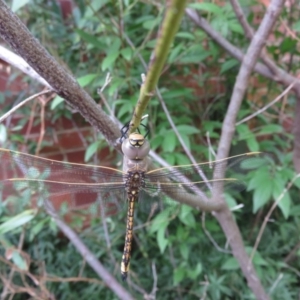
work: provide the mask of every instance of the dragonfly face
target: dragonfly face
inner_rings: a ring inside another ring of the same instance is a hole
[[[129,138],[124,140],[122,144],[122,150],[124,154],[125,157],[132,160],[141,160],[145,158],[146,158],[149,153],[150,149],[150,145],[148,141],[146,140],[145,140],[144,136],[138,133],[132,133],[134,134],[130,134]]]
[[[105,215],[110,215],[112,207],[115,203],[124,203],[125,199],[119,196],[126,194],[128,207],[125,245],[122,260],[121,269],[122,277],[126,278],[129,266],[133,228],[133,219],[136,202],[139,201],[139,206],[143,206],[143,198],[138,199],[142,191],[144,195],[149,195],[146,205],[157,198],[151,196],[162,193],[176,197],[187,198],[193,195],[198,197],[205,196],[209,193],[212,186],[221,184],[234,189],[241,190],[245,188],[230,172],[228,178],[213,180],[213,176],[226,167],[229,172],[235,171],[242,172],[244,162],[250,164],[263,159],[261,153],[248,153],[213,162],[167,167],[152,170],[148,170],[148,155],[150,147],[149,143],[141,134],[133,134],[123,141],[122,148],[124,155],[124,162],[123,171],[108,167],[68,163],[43,158],[6,149],[0,149],[0,190],[4,199],[11,195],[23,195],[23,191],[30,191],[30,195],[35,195],[55,203],[57,197],[67,198],[72,196],[72,201],[68,203],[71,208],[77,206],[92,195],[95,202],[100,196],[101,202],[101,212]],[[121,205],[113,208],[116,213],[116,208],[125,206]],[[164,204],[168,205],[168,200],[163,200]]]

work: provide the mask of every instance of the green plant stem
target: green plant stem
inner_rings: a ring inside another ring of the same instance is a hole
[[[130,133],[134,132],[139,125],[141,121],[142,116],[146,108],[148,103],[153,95],[156,86],[163,67],[165,63],[171,45],[174,39],[176,33],[179,27],[184,11],[186,3],[186,0],[172,0],[167,8],[166,13],[161,29],[158,34],[157,42],[151,58],[148,70],[145,81],[141,86],[139,99],[135,108],[130,125]]]

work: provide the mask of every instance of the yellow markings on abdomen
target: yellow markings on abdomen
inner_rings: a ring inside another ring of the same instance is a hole
[[[125,243],[124,248],[121,265],[121,271],[122,281],[126,280],[128,274],[130,262],[132,244],[133,234],[134,211],[135,206],[135,202],[137,198],[137,194],[133,195],[135,196],[130,196],[128,201],[127,222],[126,228]]]

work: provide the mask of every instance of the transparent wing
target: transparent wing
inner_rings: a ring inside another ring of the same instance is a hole
[[[246,171],[247,166],[255,165],[260,166],[265,160],[265,156],[263,153],[253,152],[227,158],[222,160],[196,164],[190,165],[184,165],[161,168],[149,171],[145,175],[145,189],[150,194],[155,194],[162,190],[165,192],[188,193],[196,193],[200,190],[203,192],[208,193],[215,185],[224,185],[225,189],[233,189],[241,191],[246,187],[242,180],[243,175]],[[214,180],[213,175],[217,178],[222,178]]]
[[[38,203],[42,204],[45,201],[51,201],[54,207],[59,210],[62,205],[66,205],[69,211],[76,210],[92,209],[95,212],[101,210],[101,214],[105,216],[111,215],[124,208],[126,203],[126,195],[123,185],[116,184],[108,188],[100,184],[91,184],[63,183],[54,181],[30,179],[26,180],[20,179],[10,179],[6,180],[2,180],[0,184],[1,195],[3,200],[12,199],[18,201],[13,205],[21,206],[21,201],[30,205],[37,206],[33,203]]]
[[[125,204],[124,195],[123,172],[112,168],[61,162],[47,159],[5,149],[0,149],[0,182],[3,201],[9,196],[14,198],[29,195],[34,199],[49,199],[57,208],[59,203],[67,203],[71,208],[79,207],[84,204],[87,205],[93,203],[98,199],[105,203],[103,213],[110,214],[111,208],[121,201],[121,194],[123,198],[122,200]]]
[[[0,180],[12,178],[35,179],[51,180],[69,183],[98,183],[103,185],[108,182],[122,182],[123,171],[107,167],[70,163],[62,162],[43,158],[23,153],[0,148]]]

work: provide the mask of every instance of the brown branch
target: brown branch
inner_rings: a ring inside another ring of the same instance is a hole
[[[63,98],[85,118],[92,125],[101,132],[110,144],[118,147],[119,130],[117,125],[108,117],[88,94],[85,90],[81,88],[73,76],[64,69],[45,49],[32,35],[26,27],[16,15],[11,11],[3,0],[0,0],[0,35],[26,62],[41,76],[50,84],[57,94]]]
[[[133,298],[124,288],[123,286],[119,284],[116,280],[104,267],[89,249],[85,245],[78,236],[66,223],[61,220],[55,211],[52,205],[49,201],[45,201],[45,209],[49,215],[53,217],[58,227],[71,242],[74,246],[79,252],[89,265],[103,280],[108,287],[121,299],[125,299],[132,300]]]
[[[245,56],[240,50],[233,46],[226,40],[213,30],[206,21],[201,18],[190,9],[186,10],[187,14],[219,44],[223,47],[233,56],[243,62],[242,63],[234,88],[227,113],[224,120],[222,128],[222,132],[218,150],[218,159],[224,158],[228,156],[231,143],[235,128],[236,118],[246,91],[249,78],[253,69],[265,76],[275,81],[282,81],[289,85],[295,81],[295,77],[288,75],[283,78],[282,74],[286,72],[276,67],[276,72],[274,72],[274,64],[267,64],[268,66],[256,62],[263,48],[269,34],[278,17],[284,2],[283,0],[273,0],[270,5],[262,21],[260,26],[255,35],[249,29],[245,24],[245,20],[242,20],[246,32],[252,40]],[[230,244],[233,254],[239,263],[242,271],[247,281],[249,286],[255,295],[257,299],[269,299],[261,284],[245,250],[241,234],[237,225],[233,219],[232,215],[227,207],[220,211],[214,214],[222,228]],[[214,191],[214,195],[220,195],[221,191]],[[222,177],[225,174],[218,174]]]
[[[217,158],[220,159],[228,156],[235,128],[236,118],[246,91],[248,85],[248,81],[250,77],[254,66],[264,46],[266,40],[279,15],[284,3],[284,0],[272,0],[260,25],[250,44],[248,49],[243,59],[241,67],[237,77],[226,116],[223,123]],[[255,295],[257,299],[270,299],[264,290],[251,262],[245,250],[241,234],[237,225],[233,219],[232,215],[228,208],[226,208],[222,211],[215,213],[215,215],[229,241],[233,254],[238,261],[243,273],[247,280],[249,286]]]

